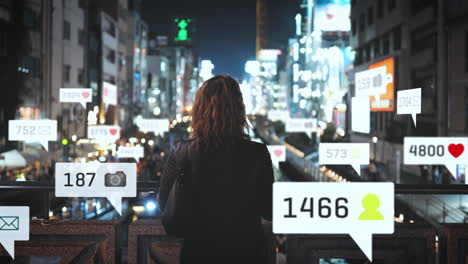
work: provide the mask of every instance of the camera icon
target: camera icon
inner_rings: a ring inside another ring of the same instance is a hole
[[[126,185],[126,174],[122,171],[118,171],[115,173],[106,173],[105,176],[105,186],[108,187],[125,187]]]

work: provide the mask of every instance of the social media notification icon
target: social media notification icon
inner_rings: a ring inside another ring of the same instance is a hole
[[[286,182],[275,182],[273,186],[273,232],[277,234],[349,234],[366,256],[372,262],[372,234],[392,234],[394,230],[394,183],[336,183]]]
[[[57,120],[10,120],[8,126],[8,136],[10,141],[39,142],[48,152],[48,145],[49,141],[57,141]]]
[[[136,163],[56,163],[55,170],[55,191],[57,197],[106,197],[118,213],[122,215],[122,197],[136,197]]]
[[[15,241],[25,241],[29,240],[30,224],[30,214],[29,207],[25,206],[0,206],[0,243],[5,249],[13,259],[15,255]]]

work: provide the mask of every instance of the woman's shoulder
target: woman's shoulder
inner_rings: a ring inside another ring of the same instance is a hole
[[[243,139],[242,140],[242,144],[247,148],[251,150],[259,151],[263,151],[268,149],[267,148],[266,144],[259,142],[255,141],[245,138]]]
[[[173,151],[176,152],[180,151],[191,145],[193,143],[193,139],[181,138],[177,140],[176,141],[174,144]]]

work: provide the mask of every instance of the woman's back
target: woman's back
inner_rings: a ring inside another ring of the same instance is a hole
[[[184,148],[189,147],[190,173],[195,191],[193,197],[194,216],[192,220],[190,230],[185,238],[184,249],[184,254],[192,259],[196,256],[201,257],[210,257],[198,255],[217,254],[223,257],[244,256],[264,251],[264,242],[261,226],[261,217],[271,221],[272,205],[272,195],[273,173],[270,156],[265,145],[248,140],[242,139],[231,150],[224,150],[201,152],[194,151],[190,141],[180,143],[169,156],[163,175],[161,186],[162,194],[167,192],[167,186],[175,175],[170,172],[175,171],[176,161],[181,160]]]
[[[190,141],[178,144],[169,156],[162,175],[159,196],[160,207],[164,210],[171,186],[179,187],[170,200],[172,205],[180,198],[182,207],[169,207],[173,208],[184,208],[179,210],[169,210],[164,219],[169,231],[176,224],[183,222],[183,226],[178,229],[184,236],[182,263],[264,263],[266,242],[262,236],[261,217],[271,220],[272,208],[272,186],[274,179],[270,155],[265,145],[250,141],[245,133],[248,123],[240,87],[238,82],[230,76],[218,75],[204,82],[196,94],[191,113],[191,124]],[[179,167],[185,167],[183,160],[188,148],[189,152],[190,170],[183,174],[182,183],[175,185]],[[187,179],[192,180],[192,184],[186,184]]]

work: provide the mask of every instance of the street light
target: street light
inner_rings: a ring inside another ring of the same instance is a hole
[[[378,137],[374,136],[373,138],[372,136],[372,141],[374,144],[374,164],[377,160],[376,155],[376,145],[378,141]]]

